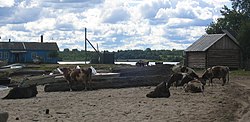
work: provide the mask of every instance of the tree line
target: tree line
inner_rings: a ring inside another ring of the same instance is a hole
[[[144,50],[119,50],[115,52],[111,52],[109,53],[114,53],[114,59],[120,61],[118,60],[136,59],[143,59],[151,61],[162,61],[177,62],[182,61],[183,57],[182,58],[183,50],[174,50],[176,49],[170,50],[152,50],[149,48],[148,48]],[[64,50],[59,52],[59,57],[64,61],[85,61],[85,60],[89,61],[92,59],[97,57],[98,55],[96,52],[92,51],[87,51],[86,55],[84,50],[79,51],[76,49],[72,49],[71,51],[68,49],[64,49]]]

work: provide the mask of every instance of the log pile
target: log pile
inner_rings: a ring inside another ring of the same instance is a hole
[[[162,82],[168,80],[169,76],[171,73],[171,66],[169,65],[158,65],[154,66],[142,67],[137,67],[125,69],[114,70],[114,72],[119,73],[120,73],[120,77],[111,77],[105,76],[101,77],[99,76],[97,77],[93,76],[92,82],[89,84],[91,85],[93,89],[98,89],[117,88],[137,87],[142,86],[155,86]],[[68,91],[69,91],[69,87],[66,81],[67,80],[60,78],[62,79],[57,79],[57,82],[50,83],[45,85],[44,90],[46,92]],[[81,85],[77,85],[73,87],[76,91],[83,90],[83,86]]]

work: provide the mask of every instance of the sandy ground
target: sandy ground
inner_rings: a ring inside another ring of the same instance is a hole
[[[205,86],[205,97],[200,93],[186,93],[180,88],[170,88],[171,95],[170,98],[146,98],[145,95],[156,87],[142,87],[118,89],[102,89],[94,91],[64,92],[50,92],[48,93],[43,91],[44,86],[38,86],[38,93],[37,97],[28,99],[8,100],[0,100],[0,110],[5,111],[9,113],[9,122],[21,121],[22,122],[30,122],[34,121],[45,122],[85,122],[83,121],[92,122],[129,122],[127,121],[164,122],[222,122],[238,121],[245,122],[250,120],[250,112],[249,114],[250,106],[250,77],[239,77],[241,78],[234,77],[229,84],[222,86],[220,81],[217,81],[215,86]],[[0,91],[0,97],[4,97],[8,92],[10,90]],[[48,114],[45,113],[46,109],[50,110]]]

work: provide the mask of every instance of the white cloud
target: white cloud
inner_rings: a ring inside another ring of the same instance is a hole
[[[128,11],[124,8],[115,8],[117,9],[113,9],[109,11],[106,11],[106,12],[102,14],[103,18],[103,22],[108,23],[112,23],[114,24],[118,22],[129,20],[130,16],[130,12],[129,14]]]
[[[12,7],[14,5],[15,1],[13,0],[0,0],[0,7]]]
[[[55,27],[56,22],[55,18],[45,18],[43,19],[37,20],[39,21],[30,22],[24,25],[25,28],[30,31],[39,32],[50,31],[56,28]]]
[[[221,16],[219,11],[224,4],[230,5],[230,0],[223,0],[219,1],[209,0],[118,0],[65,0],[21,0],[17,1],[11,0],[6,1],[0,0],[0,35],[3,41],[10,39],[17,41],[39,41],[40,34],[43,34],[46,41],[58,43],[60,50],[67,48],[73,49],[77,47],[79,51],[84,49],[84,28],[88,27],[88,38],[95,46],[98,42],[100,50],[107,50],[114,51],[128,49],[143,49],[147,48],[156,49],[184,49],[193,42],[205,33],[205,27],[217,18]],[[89,44],[87,48],[92,50]]]

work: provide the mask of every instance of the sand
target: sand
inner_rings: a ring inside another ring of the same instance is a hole
[[[212,122],[216,121],[219,122],[240,121],[244,122],[250,119],[249,108],[250,110],[249,101],[249,94],[250,92],[249,87],[250,77],[242,78],[238,78],[236,77],[231,80],[230,84],[226,84],[225,86],[221,86],[221,81],[216,81],[215,87],[207,86],[206,85],[204,97],[201,93],[185,93],[181,87],[177,88],[170,88],[171,96],[168,98],[147,98],[145,95],[156,87],[140,87],[116,89],[101,89],[93,91],[63,92],[44,92],[44,86],[38,86],[38,92],[37,97],[28,99],[8,100],[4,100],[0,99],[0,105],[1,111],[9,112],[9,122],[21,121],[22,122],[32,122],[36,121],[41,122],[85,122],[83,121],[92,122],[128,122],[135,121],[142,122],[140,121],[151,122]],[[0,91],[0,98],[4,97],[8,92],[10,90]],[[243,84],[239,82],[244,81]]]

